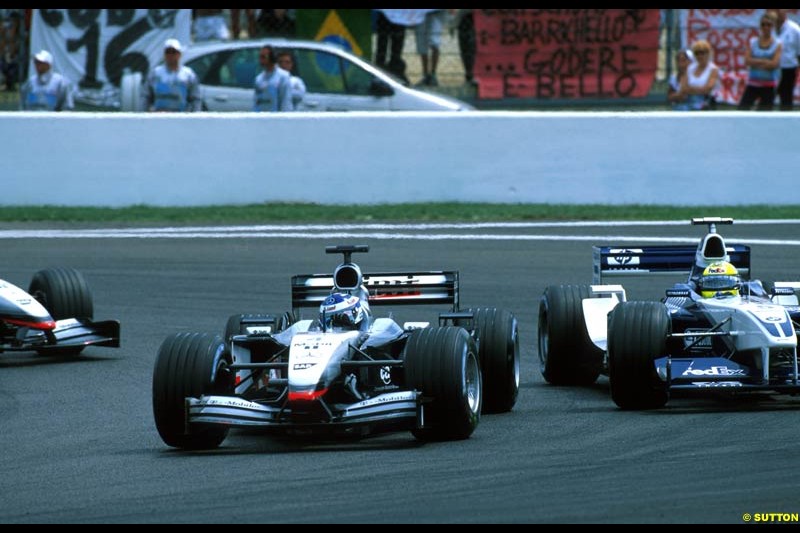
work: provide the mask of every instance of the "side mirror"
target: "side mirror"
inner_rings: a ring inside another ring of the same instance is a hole
[[[374,77],[369,88],[369,94],[374,96],[381,97],[391,96],[394,95],[394,91],[390,85],[383,81]]]

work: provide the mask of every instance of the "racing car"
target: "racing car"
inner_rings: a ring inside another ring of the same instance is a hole
[[[0,351],[34,351],[43,355],[75,356],[86,347],[92,345],[111,347],[120,347],[120,324],[117,320],[93,321],[93,302],[90,289],[83,275],[75,269],[59,267],[40,270],[33,275],[27,292],[19,287],[5,280],[0,280]]]
[[[636,246],[593,246],[593,283],[585,285],[553,285],[546,288],[540,300],[538,318],[538,346],[541,373],[548,383],[562,385],[587,385],[595,382],[599,375],[607,375],[613,400],[621,409],[648,409],[664,407],[672,392],[704,394],[710,393],[763,391],[795,394],[799,392],[797,350],[800,315],[797,293],[800,282],[791,281],[766,284],[750,277],[750,247],[739,244],[726,244],[716,225],[733,224],[732,218],[705,217],[692,219],[692,225],[708,225],[708,232],[696,247],[680,245]],[[627,301],[625,289],[620,285],[604,284],[603,279],[611,276],[671,274],[686,272],[689,278],[666,289],[665,296],[658,301]],[[724,285],[704,286],[704,279],[724,280]]]
[[[358,438],[393,431],[410,431],[419,441],[467,439],[477,427],[482,413],[511,411],[518,396],[520,355],[517,320],[511,312],[488,306],[459,310],[459,272],[447,271],[362,273],[351,254],[368,252],[368,245],[326,246],[326,253],[343,255],[343,260],[331,273],[295,275],[291,280],[292,309],[281,313],[241,314],[229,316],[222,335],[202,332],[170,334],[161,344],[155,364],[152,384],[154,418],[159,435],[167,446],[185,449],[210,449],[221,445],[231,427],[256,428],[292,435],[350,435]],[[436,305],[449,305],[449,310],[438,313],[438,324],[422,321],[399,323],[392,318],[373,316],[372,307],[399,305]],[[320,313],[311,318],[303,318],[303,309],[316,308]]]

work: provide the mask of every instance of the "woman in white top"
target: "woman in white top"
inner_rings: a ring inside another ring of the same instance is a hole
[[[719,80],[719,68],[711,59],[711,46],[707,40],[698,40],[691,46],[695,61],[687,70],[687,74],[683,79],[681,85],[681,92],[687,95],[687,100],[690,110],[705,110],[715,108],[714,93]]]

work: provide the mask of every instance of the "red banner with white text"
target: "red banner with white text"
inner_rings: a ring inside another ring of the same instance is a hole
[[[479,98],[488,99],[513,98],[562,99],[611,99],[644,97],[648,94],[655,78],[658,60],[660,15],[658,9],[510,9],[503,10],[476,9],[474,15],[477,51],[474,73],[479,85]]]

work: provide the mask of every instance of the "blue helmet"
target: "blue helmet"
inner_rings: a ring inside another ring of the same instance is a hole
[[[324,300],[320,307],[320,322],[325,330],[333,328],[341,328],[351,330],[357,330],[366,324],[367,311],[359,297],[343,293],[333,293]]]

